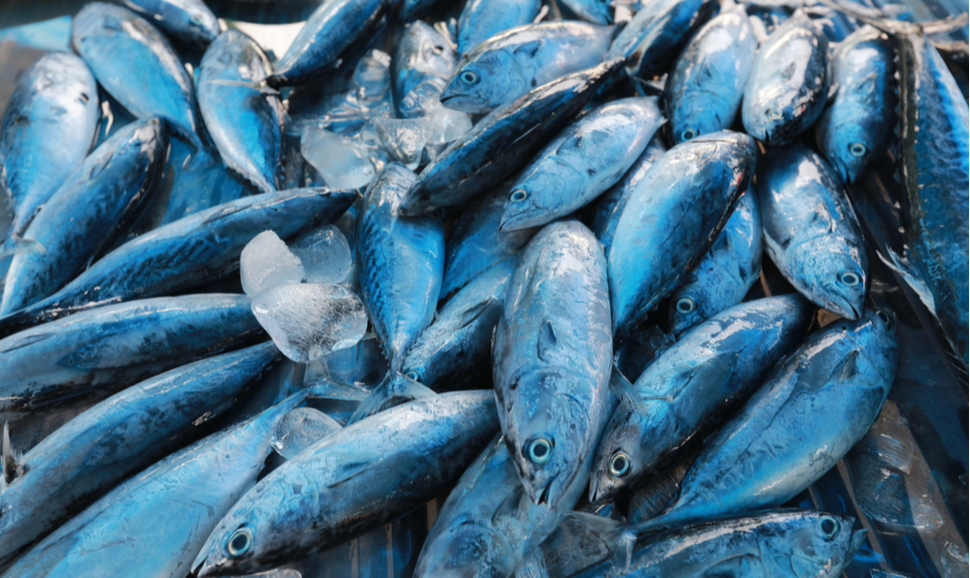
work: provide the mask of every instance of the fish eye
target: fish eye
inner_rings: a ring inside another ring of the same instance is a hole
[[[472,85],[478,82],[479,79],[477,74],[472,71],[466,70],[459,75],[460,80],[466,84]]]
[[[610,465],[610,471],[613,476],[618,477],[623,477],[630,471],[630,461],[627,455],[619,451],[611,460]]]
[[[528,194],[526,190],[519,188],[512,191],[509,197],[510,201],[514,203],[519,203],[524,201],[528,198]]]
[[[693,299],[689,297],[683,297],[678,299],[675,305],[676,309],[679,313],[686,314],[693,312],[695,309],[695,303]]]
[[[532,441],[528,447],[528,452],[529,458],[533,463],[541,465],[549,461],[551,457],[552,445],[550,441],[544,438],[539,438]]]
[[[410,370],[404,374],[407,379],[414,381],[419,381],[419,377],[417,371],[413,370]]]
[[[697,136],[697,134],[695,130],[691,128],[687,128],[682,132],[680,136],[683,141],[691,140]]]
[[[893,319],[891,315],[887,312],[883,310],[879,309],[875,312],[876,317],[880,319],[886,327],[891,328],[893,324]]]
[[[849,151],[852,155],[857,157],[861,157],[867,153],[867,147],[862,143],[853,143],[849,145]]]
[[[445,49],[441,46],[435,45],[432,50],[436,54],[443,54]]]
[[[819,526],[821,531],[826,538],[833,538],[839,533],[841,525],[838,520],[830,516],[824,516],[820,519]]]
[[[772,109],[767,112],[768,119],[773,120],[780,120],[783,116],[782,111],[778,109]]]
[[[859,285],[861,281],[860,277],[856,274],[852,272],[847,271],[839,274],[839,279],[841,283],[849,287],[855,287]]]
[[[251,533],[246,529],[240,528],[233,533],[228,541],[227,550],[230,555],[234,557],[240,557],[246,554],[250,549],[252,540]]]

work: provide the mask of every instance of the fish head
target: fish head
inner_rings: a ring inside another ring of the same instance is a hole
[[[612,23],[613,19],[610,10],[612,0],[564,0],[564,4],[578,16],[583,20],[592,23],[603,25],[608,25]]]
[[[789,522],[787,530],[773,537],[766,531],[761,546],[762,557],[768,568],[774,567],[769,575],[785,575],[800,578],[835,578],[841,576],[844,568],[852,560],[865,537],[866,530],[853,530],[854,518],[839,515],[817,512],[799,512],[796,518]]]
[[[441,103],[448,108],[472,114],[484,114],[509,101],[511,95],[521,95],[529,90],[511,53],[505,50],[487,50],[480,53],[473,51],[459,63],[440,97]]]
[[[852,183],[875,156],[884,152],[879,149],[880,128],[860,123],[857,119],[866,117],[856,113],[853,118],[844,118],[854,107],[844,110],[833,106],[826,110],[818,126],[817,141],[819,146],[843,183]]]
[[[802,244],[793,251],[790,257],[793,272],[799,277],[794,284],[813,302],[847,319],[854,320],[859,318],[863,313],[868,277],[868,264],[864,247],[857,246],[853,241],[846,239],[842,242],[833,243],[831,237],[824,237]]]
[[[581,179],[576,179],[577,172],[570,167],[564,167],[555,161],[555,156],[541,160],[532,170],[527,169],[525,174],[517,179],[507,195],[499,226],[501,231],[515,231],[545,224],[553,220],[556,216],[553,212],[562,203],[565,192],[575,190],[582,186]]]
[[[593,461],[589,493],[589,501],[597,501],[614,495],[623,489],[631,487],[647,473],[649,462],[654,461],[650,451],[651,445],[642,441],[642,434],[649,429],[649,417],[622,402],[614,412],[603,433]]]
[[[517,549],[512,546],[505,535],[498,531],[474,520],[462,516],[452,520],[447,529],[434,539],[426,541],[413,575],[446,578],[463,578],[469,576],[511,576],[518,562]]]
[[[712,99],[721,99],[720,96],[705,92],[700,94],[686,93],[680,96],[676,106],[668,106],[671,117],[666,129],[671,142],[675,145],[691,140],[700,136],[714,133],[724,130],[726,125],[730,125],[731,119],[724,123],[717,112],[722,106],[712,106]]]

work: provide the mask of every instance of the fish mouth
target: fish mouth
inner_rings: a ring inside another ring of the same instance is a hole
[[[558,473],[552,477],[537,495],[535,487],[530,484],[530,497],[535,505],[539,506],[544,505],[548,506],[550,508],[554,507],[560,498],[560,496],[556,496],[555,500],[551,499],[551,490],[555,480],[559,477]]]
[[[529,218],[527,214],[521,213],[501,218],[498,228],[501,231],[517,231],[535,226]]]

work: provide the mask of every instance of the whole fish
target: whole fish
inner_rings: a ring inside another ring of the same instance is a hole
[[[274,73],[265,80],[272,87],[288,86],[302,83],[323,73],[350,47],[360,38],[367,38],[378,26],[391,2],[384,0],[324,0],[312,14],[285,53],[276,64]]]
[[[71,45],[90,68],[101,86],[129,112],[137,118],[160,117],[165,119],[173,130],[189,140],[195,149],[201,151],[202,145],[197,132],[196,104],[192,79],[169,43],[152,25],[127,8],[102,2],[93,2],[84,6],[72,19]]]
[[[539,13],[541,0],[468,0],[463,8],[458,21],[457,50],[460,55],[465,55],[486,41],[507,30],[532,23]]]
[[[171,36],[183,42],[204,46],[214,41],[220,32],[217,18],[207,6],[203,0],[120,0],[124,5],[142,16]]]
[[[414,215],[432,212],[440,208],[460,204],[494,186],[525,165],[534,154],[556,133],[569,123],[592,98],[599,87],[619,72],[625,61],[618,59],[605,62],[586,70],[570,74],[534,89],[510,104],[495,110],[452,144],[422,171],[398,209],[401,214]]]
[[[619,181],[643,152],[652,137],[665,121],[660,111],[655,97],[633,97],[610,102],[597,108],[564,130],[540,152],[515,180],[506,201],[499,228],[503,230],[515,230],[539,226],[569,214],[587,204]]]
[[[713,0],[663,0],[655,2],[647,2],[644,6],[615,38],[607,53],[607,58],[633,58],[627,69],[630,75],[645,80],[666,72],[696,30],[708,21],[720,8],[719,3]]]
[[[124,127],[93,151],[46,202],[41,210],[25,230],[6,276],[0,315],[10,314],[53,294],[77,275],[100,250],[109,246],[135,222],[162,183],[168,152],[168,142],[164,122],[156,117],[135,122]]]
[[[718,314],[686,333],[643,372],[632,387],[626,388],[621,404],[610,419],[596,454],[590,486],[590,500],[597,500],[613,495],[622,488],[636,487],[683,457],[685,451],[695,446],[744,403],[761,383],[765,375],[780,358],[790,352],[801,340],[816,310],[798,294],[757,300],[738,305]]]
[[[266,410],[250,420],[215,433],[164,459],[123,483],[45,538],[9,568],[3,577],[44,576],[55,578],[75,578],[131,575],[182,578],[188,574],[194,557],[220,519],[255,483],[270,453],[281,420],[303,400],[303,394],[297,394]]]
[[[726,578],[741,578],[757,576],[789,576],[827,578],[839,578],[852,561],[866,537],[867,529],[853,530],[854,518],[812,510],[774,510],[737,518],[704,522],[664,531],[644,537],[633,548],[629,557],[622,555],[573,575],[577,578],[602,578],[671,576],[677,577],[716,576]]]
[[[762,253],[762,226],[757,192],[753,183],[741,197],[735,210],[709,251],[688,275],[678,289],[671,294],[668,317],[671,332],[677,334],[741,302],[760,276]]]
[[[99,260],[57,293],[17,313],[0,318],[0,335],[8,335],[12,331],[62,317],[80,309],[109,303],[159,295],[187,289],[224,276],[238,269],[240,252],[260,232],[271,230],[284,239],[316,223],[329,223],[341,215],[356,198],[356,192],[325,189],[299,189],[249,196],[202,211],[153,230],[122,245]]]
[[[451,225],[451,232],[446,243],[446,258],[441,293],[442,298],[461,288],[490,268],[516,252],[526,245],[538,229],[528,229],[513,231],[503,231],[498,228],[509,188],[505,185],[500,185],[490,192],[472,201],[468,205]]]
[[[613,35],[613,28],[596,26],[580,22],[560,21],[524,25],[506,31],[489,38],[463,54],[441,96],[441,102],[447,107],[474,114],[483,114],[516,100],[531,90],[564,76],[596,65],[603,60]]]
[[[613,20],[610,10],[611,2],[604,0],[562,0],[562,4],[570,10],[581,19],[593,23],[603,25],[611,24]]]
[[[725,224],[739,197],[745,191],[754,172],[757,152],[754,139],[747,135],[725,131],[696,138],[672,148],[654,164],[631,195],[619,219],[609,254],[609,273],[614,335],[624,337],[638,320],[678,286],[691,269],[706,253]]]
[[[742,118],[745,130],[759,140],[772,145],[786,144],[806,130],[821,114],[828,96],[828,41],[815,22],[802,12],[798,12],[774,31],[762,45],[755,60],[744,91]]]
[[[848,319],[857,319],[863,311],[868,277],[868,261],[864,242],[858,221],[838,177],[820,155],[799,144],[792,144],[781,148],[769,148],[762,161],[759,172],[759,200],[766,251],[785,278],[801,293],[818,305]]]
[[[200,110],[209,133],[226,165],[246,178],[264,192],[276,191],[277,186],[277,170],[279,165],[284,113],[278,92],[257,86],[272,72],[270,62],[257,43],[240,31],[232,29],[221,34],[208,48],[200,63],[198,74],[198,98]]]
[[[740,107],[745,87],[758,47],[758,42],[750,25],[747,15],[740,11],[720,14],[703,26],[683,50],[664,88],[664,111],[669,120],[667,131],[670,141],[677,144],[701,135],[731,129]]]
[[[0,191],[10,198],[15,215],[10,231],[15,235],[20,235],[38,210],[58,188],[74,167],[84,159],[94,142],[101,113],[96,82],[86,64],[72,53],[55,52],[42,57],[22,73],[14,87],[0,126]]]
[[[6,484],[0,492],[0,566],[5,566],[30,545],[78,513],[120,481],[157,461],[170,452],[199,437],[205,430],[200,426],[229,410],[254,381],[280,356],[271,341],[239,351],[212,357],[177,368],[126,389],[80,414],[21,456],[12,453],[8,444],[4,445],[3,464]]]
[[[423,116],[431,105],[430,98],[437,100],[451,76],[455,66],[456,56],[454,51],[440,33],[431,26],[419,20],[411,23],[405,27],[393,58],[391,79],[394,101],[399,115],[404,118],[413,118]]]
[[[651,139],[643,152],[626,173],[621,181],[616,184],[590,204],[587,224],[603,245],[607,255],[612,244],[619,219],[631,195],[652,166],[667,150],[659,133]]]
[[[361,298],[390,365],[387,377],[371,398],[362,404],[355,416],[355,420],[380,410],[387,402],[406,393],[397,388],[397,377],[414,342],[434,318],[440,291],[444,262],[444,230],[441,218],[437,216],[403,217],[398,215],[398,208],[415,178],[414,173],[398,164],[390,164],[376,178],[363,199],[358,216],[356,252]]]
[[[894,318],[889,312],[868,310],[858,321],[840,320],[814,333],[798,349],[775,366],[760,389],[747,403],[741,412],[724,426],[708,441],[683,480],[679,497],[666,512],[634,527],[636,531],[778,506],[792,498],[817,480],[840,460],[865,434],[877,417],[895,378],[898,356]]]
[[[613,407],[609,387],[612,353],[606,262],[602,249],[591,232],[575,220],[549,224],[532,239],[524,251],[512,279],[493,342],[493,376],[499,417],[509,450],[526,493],[534,503],[555,507],[567,496],[567,490],[582,473]]]
[[[236,575],[263,571],[323,550],[394,519],[433,498],[459,476],[496,434],[498,427],[492,391],[450,393],[397,406],[348,427],[316,443],[265,477],[228,512],[212,533],[189,570],[201,578],[209,576]]]
[[[262,331],[250,309],[250,299],[241,295],[206,294],[139,300],[88,310],[0,339],[0,365],[5,369],[0,376],[0,419],[5,420],[34,413],[46,412],[87,399],[108,394],[167,370],[253,341]]]

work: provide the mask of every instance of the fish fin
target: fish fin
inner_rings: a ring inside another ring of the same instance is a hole
[[[558,345],[558,341],[554,327],[550,319],[545,319],[540,326],[537,344],[537,352],[540,359],[544,361],[549,361],[549,358],[556,349]]]
[[[640,394],[626,377],[622,373],[618,368],[614,366],[611,373],[610,380],[611,387],[618,398],[621,404],[625,404],[630,409],[644,415],[648,414],[648,410],[644,401]]]
[[[541,40],[534,40],[522,44],[516,47],[512,54],[519,55],[524,55],[533,59],[541,46]]]
[[[5,422],[3,429],[2,452],[2,466],[3,478],[5,485],[9,485],[22,474],[19,463],[21,456],[13,448],[10,437],[9,422]]]
[[[506,523],[502,520],[519,519],[529,510],[521,508],[523,499],[529,500],[525,497],[524,487],[520,484],[516,484],[512,491],[497,507],[492,516],[493,524],[498,525]]]
[[[585,512],[573,511],[565,514],[559,528],[568,536],[580,538],[584,541],[599,541],[603,546],[601,550],[609,553],[613,559],[620,563],[621,567],[628,568],[631,562],[633,549],[637,536],[629,531],[629,526],[613,519]]]
[[[482,313],[488,309],[488,307],[495,301],[494,297],[480,303],[461,313],[460,324],[461,327],[466,327],[474,322]]]
[[[309,407],[300,407],[292,410],[279,422],[271,445],[278,454],[287,459],[291,459],[317,442],[342,428],[339,423],[325,413]]]
[[[373,462],[349,462],[340,465],[341,470],[327,486],[328,488],[332,488],[344,483],[352,480],[358,476],[374,468],[376,464]]]
[[[234,87],[248,88],[270,96],[280,96],[280,92],[277,90],[268,86],[263,82],[252,82],[228,80],[210,80],[205,82],[205,84],[211,84]]]
[[[16,253],[28,251],[42,254],[46,254],[46,247],[38,241],[20,236],[17,232],[12,232],[9,238],[4,242],[2,250],[0,250],[0,256],[16,255]]]
[[[701,578],[767,578],[763,565],[756,555],[750,554],[744,554],[737,556],[732,556],[704,569],[702,573],[697,575]],[[792,557],[794,564],[797,557]],[[794,575],[802,575],[799,571]]]
[[[859,372],[858,364],[858,360],[860,353],[858,350],[853,350],[840,362],[832,372],[832,376],[835,381],[843,382],[851,380],[857,376]]]
[[[392,376],[387,377],[360,405],[348,421],[348,426],[369,416],[377,413],[391,406],[408,401],[436,396],[438,394],[421,383],[410,379],[399,372]]]
[[[894,252],[890,251],[885,256],[882,251],[878,251],[877,254],[881,261],[902,277],[905,282],[917,295],[930,312],[935,316],[936,314],[936,305],[932,290],[929,287],[922,279],[920,275],[913,266]]]

